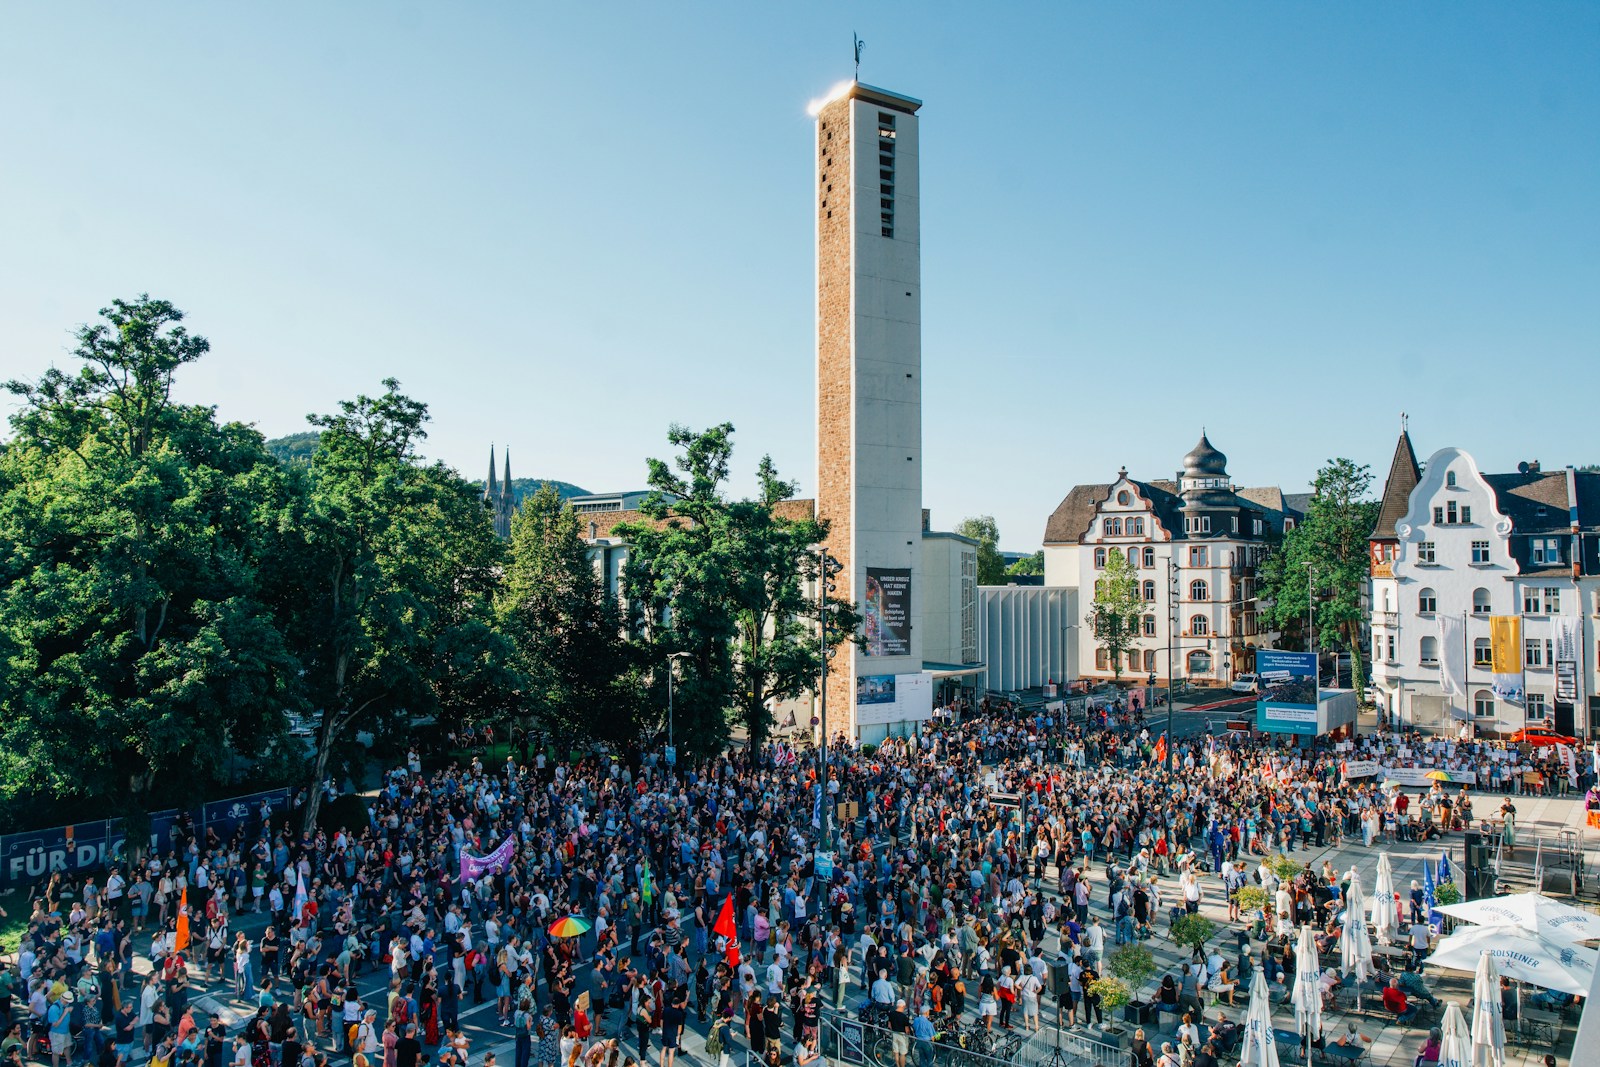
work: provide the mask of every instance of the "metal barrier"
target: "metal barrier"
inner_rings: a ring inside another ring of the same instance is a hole
[[[906,1067],[1078,1067],[1125,1067],[1128,1055],[1125,1046],[1097,1040],[1087,1031],[1072,1031],[1046,1025],[1037,1036],[1052,1035],[1053,1041],[1031,1040],[1028,1033],[993,1032],[994,1050],[985,1052],[958,1044],[942,1034],[933,1042],[924,1044],[911,1039],[905,1058]],[[819,1050],[826,1060],[863,1067],[897,1067],[893,1049],[893,1033],[883,1026],[842,1015],[824,1012],[819,1025]],[[968,1040],[979,1032],[976,1028],[963,1028]]]

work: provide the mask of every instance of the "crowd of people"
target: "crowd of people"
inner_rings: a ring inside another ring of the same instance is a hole
[[[0,1060],[29,1056],[108,1067],[321,1067],[345,1057],[357,1067],[492,1066],[461,1031],[463,1004],[491,1004],[521,1067],[615,1067],[657,1059],[672,1067],[688,1026],[702,1028],[713,1056],[744,1047],[769,1064],[813,1063],[825,1011],[864,1011],[893,1034],[896,1061],[925,1056],[942,1035],[1038,1031],[1044,1018],[1073,1029],[1106,1021],[1096,983],[1114,946],[1150,937],[1206,900],[1228,904],[1243,933],[1232,959],[1215,947],[1149,994],[1182,1020],[1169,1064],[1150,1048],[1150,1064],[1208,1067],[1237,1044],[1237,1024],[1205,1015],[1202,994],[1231,1005],[1257,966],[1280,985],[1294,975],[1287,932],[1303,921],[1334,930],[1328,902],[1343,873],[1309,866],[1282,880],[1264,860],[1359,837],[1367,844],[1472,825],[1485,801],[1436,782],[1412,795],[1341,773],[1342,762],[1414,750],[1440,759],[1514,765],[1493,746],[1402,737],[1300,748],[1242,734],[1171,741],[1171,755],[1132,710],[1114,704],[1088,722],[990,702],[872,747],[834,740],[828,772],[775,747],[753,759],[742,749],[683,766],[594,752],[559,761],[548,750],[497,765],[484,751],[427,770],[417,752],[383,779],[363,824],[302,832],[296,814],[246,825],[229,841],[180,834],[171,850],[81,881],[57,872],[31,889],[29,926],[14,962],[0,971]],[[242,1026],[190,1003],[195,982],[230,991]],[[1273,896],[1272,913],[1241,914],[1236,891],[1253,879]],[[463,879],[461,856],[487,857],[510,839],[507,861]],[[1414,971],[1392,975],[1402,995],[1432,997]],[[551,936],[551,924],[572,915],[593,928],[578,936]],[[831,872],[818,878],[817,841],[832,829]]]

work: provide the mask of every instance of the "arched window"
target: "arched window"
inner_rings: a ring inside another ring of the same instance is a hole
[[[1209,634],[1209,622],[1206,616],[1198,614],[1191,617],[1190,624],[1190,633],[1196,636],[1205,636]]]
[[[1156,636],[1156,617],[1152,614],[1147,614],[1143,616],[1142,625],[1144,636]]]
[[[1106,649],[1102,648],[1096,648],[1096,669],[1103,670],[1109,669],[1108,664],[1108,654]]]
[[[1431,615],[1437,612],[1437,601],[1434,589],[1425,587],[1419,592],[1418,610],[1419,614]]]
[[[1120,536],[1122,531],[1122,520],[1119,518],[1106,518],[1103,522],[1103,530],[1105,535],[1112,536]]]
[[[1188,654],[1187,661],[1187,670],[1190,675],[1207,674],[1211,669],[1211,654],[1203,650],[1197,650]]]
[[[1436,637],[1430,636],[1423,636],[1420,642],[1420,663],[1430,666],[1438,663],[1438,642]]]
[[[1472,613],[1476,615],[1486,615],[1491,613],[1490,593],[1486,588],[1478,587],[1473,590]]]
[[[1100,547],[1094,550],[1094,567],[1097,569],[1102,569],[1106,566],[1107,556],[1106,548]]]
[[[1155,550],[1151,547],[1146,547],[1142,550],[1143,554],[1143,566],[1147,569],[1153,569],[1155,565]]]
[[[1143,582],[1143,599],[1147,602],[1153,602],[1156,598],[1156,583],[1152,580],[1147,580]]]
[[[1457,479],[1455,471],[1446,471],[1446,485],[1449,487],[1455,487],[1457,484]]]
[[[1155,670],[1156,654],[1154,650],[1144,650],[1144,671],[1153,673]]]
[[[1144,533],[1144,523],[1142,517],[1133,517],[1126,520],[1126,531],[1129,536],[1142,536]]]
[[[1495,703],[1493,693],[1488,690],[1479,690],[1474,693],[1473,700],[1473,710],[1475,715],[1479,717],[1493,717],[1495,713]]]
[[[1203,580],[1197,579],[1191,582],[1190,589],[1190,596],[1193,601],[1204,601],[1208,600],[1208,584]]]

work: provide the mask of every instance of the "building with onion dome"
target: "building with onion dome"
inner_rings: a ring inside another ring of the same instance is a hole
[[[1303,518],[1308,495],[1286,495],[1276,486],[1253,488],[1236,487],[1227,470],[1228,458],[1203,434],[1174,478],[1140,481],[1121,468],[1112,482],[1074,486],[1049,518],[1044,535],[1045,586],[1076,589],[1081,616],[1087,616],[1112,549],[1119,549],[1134,565],[1146,605],[1137,647],[1127,653],[1120,672],[1122,680],[1167,682],[1169,638],[1174,676],[1202,684],[1224,684],[1253,669],[1256,648],[1274,647],[1278,634],[1264,628],[1258,617],[1256,570],[1272,544]],[[1082,617],[1070,637],[1076,643],[1078,672],[1084,678],[1109,679],[1119,673]]]

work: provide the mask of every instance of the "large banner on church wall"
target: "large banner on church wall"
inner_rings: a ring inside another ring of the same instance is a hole
[[[866,572],[866,594],[863,600],[864,625],[866,641],[865,656],[906,656],[910,654],[910,594],[911,572],[909,568],[869,568]]]

